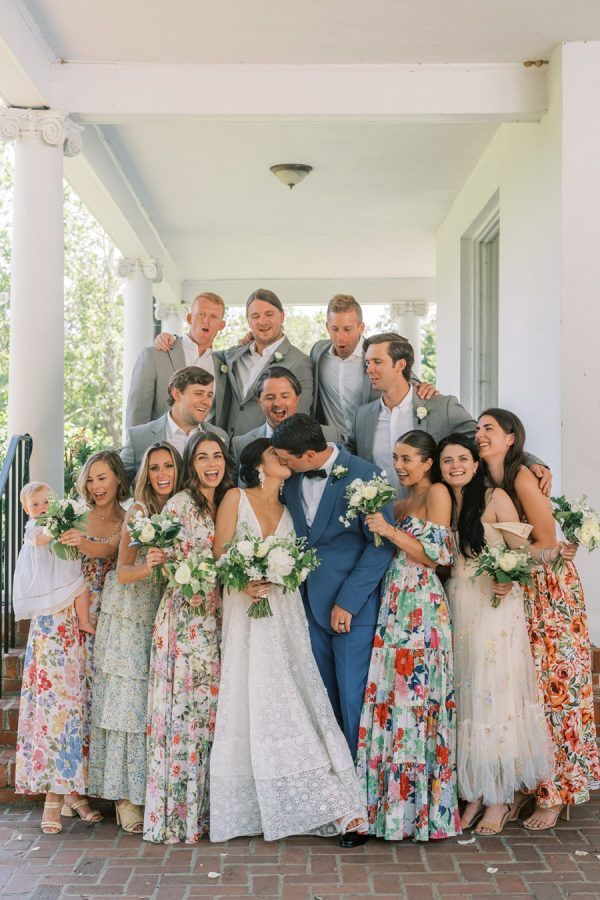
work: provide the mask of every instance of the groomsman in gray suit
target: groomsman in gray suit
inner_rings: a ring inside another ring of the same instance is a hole
[[[268,290],[260,289],[251,294],[246,303],[246,312],[248,323],[253,339],[248,343],[226,350],[224,355],[231,392],[231,400],[227,425],[229,435],[243,435],[264,423],[264,415],[256,398],[255,389],[258,378],[266,367],[273,364],[282,365],[296,376],[302,388],[298,406],[298,412],[310,412],[313,400],[313,366],[309,357],[290,343],[283,333],[283,326],[285,315],[282,304],[277,295]]]
[[[255,396],[266,421],[261,425],[242,435],[234,436],[231,441],[232,455],[238,460],[243,449],[254,440],[261,437],[271,437],[275,428],[284,420],[297,412],[302,390],[300,382],[292,372],[283,366],[273,365],[264,370],[259,377],[255,386]],[[322,426],[323,435],[328,442],[336,444],[340,442],[340,434],[334,426]]]
[[[382,392],[375,388],[365,370],[364,355],[364,326],[362,308],[352,295],[334,295],[327,306],[326,326],[330,339],[316,342],[310,353],[314,366],[314,393],[312,415],[322,424],[336,426],[342,437],[345,443],[352,433],[355,416],[360,407],[380,398]],[[421,399],[428,399],[436,393],[435,386],[422,383],[413,374],[411,378]]]
[[[149,423],[128,427],[125,445],[121,451],[121,458],[130,481],[135,477],[145,451],[153,443],[166,441],[176,448],[182,456],[187,439],[192,430],[199,429],[218,436],[227,448],[229,439],[225,431],[214,425],[206,422],[206,418],[211,408],[214,394],[214,380],[212,375],[204,369],[194,366],[190,366],[182,369],[172,375],[167,388],[167,412]]]
[[[225,305],[221,297],[213,293],[207,292],[196,296],[186,320],[190,327],[189,335],[178,337],[165,333],[158,338],[159,346],[145,348],[136,362],[132,375],[126,410],[126,427],[144,424],[157,419],[166,412],[169,381],[173,373],[189,366],[197,366],[212,374],[214,381],[214,402],[206,420],[224,428],[227,421],[230,394],[222,355],[212,349],[213,342],[218,332],[224,328]]]
[[[425,401],[420,399],[410,379],[414,358],[413,348],[407,340],[396,333],[390,332],[372,336],[364,341],[366,371],[374,388],[382,392],[380,398],[360,408],[356,413],[353,434],[348,442],[350,451],[384,469],[390,481],[397,490],[401,487],[394,469],[392,459],[394,444],[401,435],[413,429],[425,430],[437,441],[455,432],[474,438],[476,422],[455,396],[438,394]],[[540,481],[540,488],[546,492],[550,491],[551,473],[546,466],[530,454],[526,454],[526,463]]]

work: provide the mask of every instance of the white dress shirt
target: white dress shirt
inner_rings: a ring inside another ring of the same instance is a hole
[[[176,424],[170,412],[168,411],[166,423],[166,441],[177,449],[182,457],[188,434]]]
[[[345,440],[351,432],[356,412],[363,402],[364,352],[363,348],[364,340],[361,336],[355,349],[348,359],[343,359],[335,353],[333,345],[320,359],[319,392],[321,406],[327,423],[335,426]]]
[[[405,398],[391,410],[386,406],[382,397],[380,402],[381,406],[373,442],[373,462],[386,472],[389,481],[397,490],[400,486],[398,477],[393,466],[393,449],[399,437],[414,428],[413,407],[413,389],[411,385]]]
[[[327,446],[332,452],[328,459],[321,468],[327,472],[327,478],[310,478],[302,477],[301,492],[301,499],[307,525],[311,527],[316,516],[317,511],[330,475],[332,468],[339,453],[339,448],[334,444],[328,442]]]
[[[215,378],[215,364],[213,356],[213,348],[209,347],[200,355],[198,345],[190,338],[188,334],[184,334],[182,338],[182,345],[184,352],[186,366],[197,366],[203,369]],[[213,403],[204,421],[210,422],[214,420],[214,397]]]
[[[271,358],[286,337],[282,336],[281,338],[264,348],[263,353],[259,354],[256,349],[256,345],[254,341],[249,345],[246,351],[238,357],[236,364],[237,364],[243,391],[243,396],[246,397],[258,378],[263,369],[271,363]]]

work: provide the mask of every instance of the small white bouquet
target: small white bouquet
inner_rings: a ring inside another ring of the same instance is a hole
[[[283,538],[272,535],[264,539],[255,537],[246,529],[243,533],[242,538],[230,544],[226,552],[217,562],[218,577],[226,587],[242,590],[252,581],[263,581],[282,586],[285,592],[294,591],[319,564],[315,549],[307,549],[305,539]],[[251,604],[247,615],[252,618],[263,618],[273,615],[267,596]]]
[[[215,562],[210,552],[192,551],[186,555],[178,548],[173,559],[169,560],[163,568],[169,587],[180,590],[191,606],[198,607],[201,615],[206,615],[208,611],[204,602],[209,594],[214,590],[217,583],[217,571]]]
[[[365,481],[359,478],[355,479],[347,486],[345,496],[349,506],[346,516],[340,516],[339,520],[345,527],[349,527],[352,521],[360,514],[369,514],[376,513],[393,499],[395,492],[384,471],[380,476],[375,476],[369,481]],[[383,541],[379,534],[374,534],[374,540],[375,546],[382,546]]]
[[[589,551],[594,550],[600,543],[600,523],[598,515],[589,505],[587,498],[584,494],[580,499],[574,502],[567,501],[566,496],[552,497],[554,519],[557,521],[567,541],[571,543],[583,545]],[[559,571],[564,567],[565,559],[559,554],[552,564],[552,568],[555,573]]]
[[[141,511],[134,512],[127,525],[131,540],[129,546],[134,547],[158,548],[165,550],[174,546],[178,538],[182,525],[181,521],[174,513],[164,510],[160,513],[145,517]],[[152,577],[156,579],[160,577],[159,567],[155,567]]]
[[[487,574],[497,582],[504,584],[515,582],[524,585],[533,585],[531,572],[536,563],[528,549],[513,550],[505,546],[493,546],[486,544],[478,558],[478,567],[475,575]],[[493,595],[491,603],[495,609],[500,605],[501,598]]]
[[[83,532],[89,510],[87,504],[79,498],[67,497],[60,499],[51,493],[49,500],[49,505],[46,513],[36,517],[36,525],[43,527],[45,534],[53,538],[50,547],[56,556],[64,560],[75,560],[78,555],[78,548],[64,545],[60,541],[61,535],[72,528]]]

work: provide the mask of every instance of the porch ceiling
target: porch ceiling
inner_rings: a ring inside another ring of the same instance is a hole
[[[600,14],[597,0],[503,0],[499,2],[471,0],[379,0],[375,4],[359,0],[249,0],[218,2],[211,0],[108,0],[84,3],[78,0],[23,0],[54,53],[67,60],[105,62],[196,63],[281,63],[285,64],[511,62],[548,57],[553,47],[562,40],[600,39]]]

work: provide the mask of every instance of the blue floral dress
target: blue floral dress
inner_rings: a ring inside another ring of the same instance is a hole
[[[361,717],[356,767],[368,812],[370,834],[389,840],[409,838],[420,841],[460,834],[456,768],[456,717],[453,676],[452,633],[449,611],[444,591],[434,570],[410,558],[400,548],[390,564],[382,584],[382,598]],[[420,541],[428,557],[441,565],[452,563],[451,543],[448,529],[407,515],[399,524],[398,528]]]

